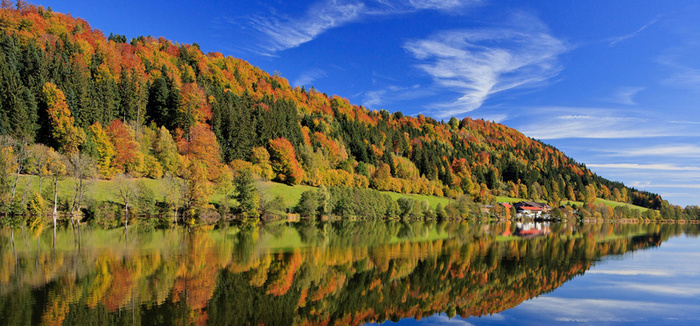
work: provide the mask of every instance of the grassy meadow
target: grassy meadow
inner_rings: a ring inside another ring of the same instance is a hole
[[[258,183],[258,187],[267,199],[272,199],[278,196],[283,199],[285,207],[294,207],[304,191],[313,190],[318,188],[305,185],[297,185],[293,186],[269,181],[262,181]],[[84,200],[93,200],[99,202],[110,202],[121,203],[117,186],[113,180],[89,180]],[[22,197],[27,187],[26,195],[27,201],[33,193],[39,191],[40,181],[37,176],[21,175],[18,181],[17,194],[18,199]],[[169,186],[165,179],[156,180],[145,178],[139,178],[135,181],[142,186],[152,191],[156,199],[160,200],[165,197]],[[427,200],[434,209],[439,204],[445,206],[450,203],[450,198],[412,194],[403,194],[391,192],[382,192],[395,200],[402,198],[409,198],[421,201]],[[73,178],[67,177],[59,181],[59,200],[65,202],[71,202],[74,194],[75,182]],[[51,203],[53,196],[53,186],[50,178],[42,178],[41,183],[41,192],[46,201]],[[626,203],[616,202],[599,198],[596,202],[613,207],[626,205],[632,209],[639,209],[643,211],[648,209]],[[225,197],[224,193],[217,191],[209,198],[212,203],[221,203]],[[497,196],[497,202],[508,202],[513,203],[527,199],[502,196]],[[583,202],[573,201],[562,201],[562,204],[575,204],[580,206]]]

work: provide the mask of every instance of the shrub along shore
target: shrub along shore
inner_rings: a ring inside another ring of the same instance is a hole
[[[170,176],[160,179],[132,178],[121,175],[112,180],[82,179],[67,176],[59,180],[31,175],[19,175],[14,182],[15,202],[4,206],[2,225],[40,227],[51,224],[54,207],[53,198],[56,198],[56,216],[58,225],[86,225],[99,228],[112,228],[133,225],[146,229],[165,228],[177,225],[194,226],[223,225],[250,218],[266,221],[293,219],[325,220],[330,219],[360,220],[365,219],[438,220],[476,220],[516,218],[515,210],[497,204],[485,205],[473,202],[468,195],[452,199],[434,196],[410,195],[359,188],[289,185],[256,179],[253,173],[245,170],[234,176],[227,187],[211,184],[214,191],[207,199],[207,204],[197,208],[188,207],[188,188],[186,180]],[[596,204],[584,205],[578,201],[554,208],[550,216],[555,219],[576,219],[588,221],[605,220],[662,220],[660,212],[622,203],[599,200]],[[516,202],[522,198],[498,197],[498,202]]]

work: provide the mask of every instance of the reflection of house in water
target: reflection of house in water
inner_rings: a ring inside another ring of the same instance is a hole
[[[541,203],[529,201],[524,201],[513,204],[519,217],[544,217],[544,214],[549,212],[552,208],[550,206],[544,203]]]
[[[513,234],[517,236],[526,237],[534,237],[541,236],[549,234],[551,230],[548,222],[529,222],[525,223],[519,222],[516,225],[516,229]]]

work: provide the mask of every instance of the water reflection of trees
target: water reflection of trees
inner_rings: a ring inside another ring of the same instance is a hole
[[[422,223],[329,223],[257,226],[253,225],[211,232],[191,233],[176,231],[125,234],[119,231],[85,231],[79,239],[69,232],[58,235],[55,242],[51,233],[36,235],[16,233],[14,243],[0,240],[0,325],[47,324],[203,324],[208,322],[215,324],[358,324],[409,317],[419,318],[441,312],[466,316],[479,316],[508,309],[534,296],[553,290],[574,276],[582,274],[601,257],[656,246],[670,237],[684,233],[693,236],[700,234],[698,226],[615,224],[555,224],[550,235],[529,239],[504,236],[515,229],[512,224]],[[10,239],[8,232],[4,231],[3,240]]]

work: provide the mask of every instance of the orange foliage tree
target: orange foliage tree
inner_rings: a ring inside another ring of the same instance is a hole
[[[107,128],[107,133],[111,139],[115,149],[115,157],[113,165],[118,171],[124,171],[128,173],[140,173],[143,156],[139,149],[140,145],[135,139],[133,129],[129,126],[125,124],[120,120],[113,120]]]
[[[190,129],[189,140],[181,135],[178,138],[178,146],[179,152],[190,160],[202,161],[208,173],[207,175],[209,180],[214,180],[219,176],[220,172],[221,158],[219,148],[219,144],[216,139],[216,135],[211,130],[208,124],[201,123],[197,123]]]
[[[331,166],[337,166],[339,162],[348,158],[348,156],[346,152],[340,148],[336,142],[330,139],[324,134],[316,131],[313,135],[314,142],[317,147],[320,147],[327,158]]]
[[[269,141],[270,154],[272,167],[278,181],[290,184],[298,184],[302,181],[304,173],[297,160],[293,145],[286,138],[277,138]]]

